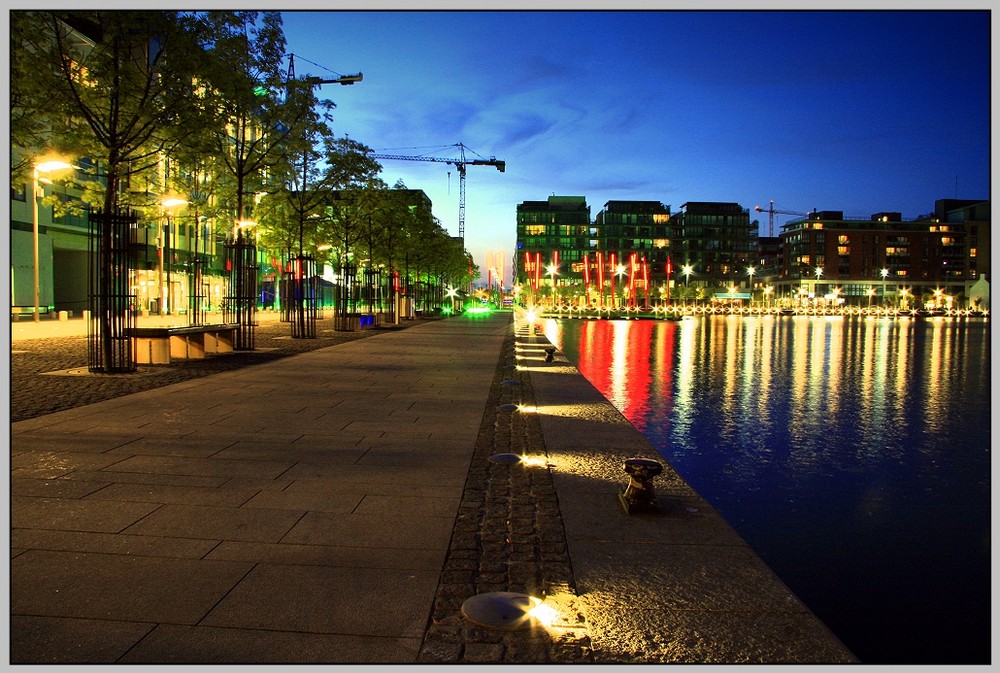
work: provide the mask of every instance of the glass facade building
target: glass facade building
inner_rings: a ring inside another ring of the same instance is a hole
[[[751,282],[751,277],[747,275],[747,268],[757,263],[759,256],[756,222],[751,223],[749,211],[736,203],[714,202],[689,202],[680,206],[685,210],[680,217],[675,217],[672,221],[670,246],[673,254],[675,268],[689,266],[692,270],[689,282],[710,288],[726,288],[732,285],[740,286]]]

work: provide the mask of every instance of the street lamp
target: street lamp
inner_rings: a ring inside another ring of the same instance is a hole
[[[749,279],[750,303],[752,306],[753,292],[754,287],[753,284],[753,278],[755,271],[755,267],[751,265],[747,267],[747,272]]]
[[[880,271],[883,286],[882,291],[882,305],[884,306],[885,302],[886,292],[886,279],[890,271],[886,268],[882,268]]]
[[[553,264],[554,265],[549,265],[546,269],[547,273],[551,276],[552,298],[553,307],[554,309],[557,301],[556,277],[558,269],[558,266]]]
[[[39,202],[44,195],[41,185],[44,179],[40,177],[40,173],[44,173],[75,168],[73,165],[60,160],[53,160],[40,162],[34,165],[33,170],[32,198],[33,206],[33,279],[34,321],[40,322],[40,285],[39,252],[40,243],[39,238]]]

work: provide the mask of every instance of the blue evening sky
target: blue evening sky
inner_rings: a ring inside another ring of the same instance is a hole
[[[295,54],[295,74],[330,77],[363,71],[364,81],[350,87],[324,85],[318,94],[335,102],[334,130],[383,153],[454,158],[464,143],[467,159],[494,156],[507,162],[505,174],[485,165],[467,169],[465,239],[484,275],[494,253],[504,258],[504,284],[509,287],[517,204],[554,195],[586,196],[593,218],[608,200],[655,200],[677,209],[688,201],[737,202],[760,221],[760,235],[767,235],[768,214],[752,212],[756,205],[792,211],[839,210],[852,217],[894,210],[909,219],[932,212],[937,198],[990,198],[990,15],[988,11],[607,11],[329,11],[307,10],[282,13],[288,52]],[[423,190],[431,198],[435,215],[452,235],[458,235],[459,175],[446,163],[382,160],[384,182]],[[775,216],[775,234],[789,216]]]

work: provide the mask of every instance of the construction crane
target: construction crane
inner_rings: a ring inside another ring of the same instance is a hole
[[[769,203],[769,208],[765,210],[758,205],[755,207],[755,211],[761,213],[767,212],[769,215],[769,237],[773,237],[774,233],[774,215],[779,214],[799,216],[807,216],[807,213],[796,212],[777,209],[774,208],[774,202],[772,199]]]
[[[363,80],[363,73],[359,72],[353,75],[341,75],[336,78],[326,79],[320,77],[307,75],[304,79],[305,82],[314,86],[319,86],[325,84],[329,84],[352,85]],[[289,67],[287,77],[288,82],[295,81],[295,54],[289,54]]]
[[[466,148],[461,142],[451,146],[459,149],[459,158],[446,158],[427,156],[417,156],[375,153],[370,153],[366,156],[376,159],[436,162],[449,163],[457,168],[460,178],[459,219],[459,236],[464,242],[466,201],[465,194],[466,166],[471,165],[495,166],[501,172],[505,172],[505,161],[499,160],[492,156],[488,159],[483,158],[473,159],[467,159],[465,153]]]

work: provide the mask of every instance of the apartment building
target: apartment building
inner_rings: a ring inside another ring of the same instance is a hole
[[[741,297],[775,300],[793,297],[826,297],[835,292],[838,301],[859,304],[881,297],[884,302],[908,294],[919,300],[935,293],[953,297],[968,296],[972,284],[981,278],[989,280],[990,258],[989,200],[936,200],[933,214],[905,221],[899,212],[878,212],[866,218],[845,217],[841,210],[814,211],[784,225],[779,236],[759,237],[757,220],[751,221],[749,210],[734,202],[686,202],[675,213],[660,201],[608,200],[591,224],[585,196],[552,196],[544,201],[526,201],[517,206],[516,283],[544,298],[558,292],[560,301],[583,305],[658,300],[680,285],[701,289],[700,297],[731,293],[736,287]]]
[[[845,217],[842,211],[816,211],[785,224],[779,237],[781,253],[776,277],[760,277],[761,282],[773,282],[778,297],[802,291],[817,295],[827,295],[832,288],[848,303],[857,303],[869,297],[891,297],[901,290],[918,297],[941,289],[952,295],[967,293],[970,284],[989,271],[989,201],[944,200],[936,201],[934,215],[905,221],[898,212],[878,212],[865,219]]]

